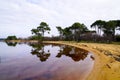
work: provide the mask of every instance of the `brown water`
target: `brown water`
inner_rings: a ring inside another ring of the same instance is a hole
[[[90,56],[94,56],[89,52],[82,49],[80,49],[73,47],[64,45],[50,44],[31,44],[33,43],[26,44],[8,43],[7,44],[2,42],[0,42],[0,80],[85,80],[86,76],[89,74],[93,66],[94,62],[93,58]]]

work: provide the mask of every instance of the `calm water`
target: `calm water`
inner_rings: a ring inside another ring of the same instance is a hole
[[[42,44],[30,43],[24,44],[18,43],[20,44],[14,43],[8,43],[0,42],[0,80],[85,80],[85,78],[90,72],[93,66],[94,62],[94,58],[92,57],[93,55],[89,52],[82,49],[79,49],[77,48],[64,45],[50,44]]]

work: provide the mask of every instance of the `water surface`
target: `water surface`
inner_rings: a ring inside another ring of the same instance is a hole
[[[0,42],[0,80],[84,80],[88,75],[90,72],[93,66],[94,62],[93,57],[92,59],[93,54],[85,50],[76,48],[74,47],[64,45],[50,44],[44,44],[30,43],[24,44],[18,43],[20,44],[8,42],[7,44],[3,42]]]

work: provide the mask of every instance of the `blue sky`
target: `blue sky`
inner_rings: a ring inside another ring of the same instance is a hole
[[[51,33],[49,34],[46,33],[45,35],[49,36],[54,35],[54,36],[58,35],[58,33],[56,27],[57,26],[67,27],[71,25],[75,22],[77,22],[84,23],[89,29],[89,27],[94,21],[99,19],[108,21],[109,20],[113,20],[120,19],[120,4],[119,6],[120,0],[0,0],[0,37],[6,38],[7,36],[11,35],[15,35],[19,37],[26,37],[31,36],[31,34],[30,30],[33,28],[35,28],[43,21],[48,23],[51,29]]]

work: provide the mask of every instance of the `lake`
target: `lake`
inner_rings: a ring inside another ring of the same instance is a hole
[[[81,49],[65,45],[51,44],[47,44],[29,43],[20,43],[10,42],[4,43],[6,42],[0,42],[0,80],[85,80],[85,79],[89,74],[93,67],[94,63],[94,61],[93,54],[83,49]]]

